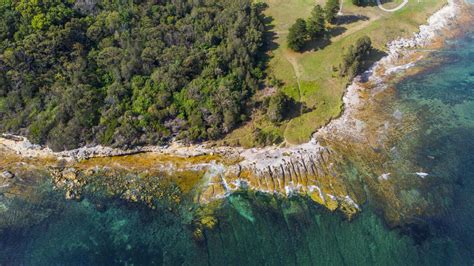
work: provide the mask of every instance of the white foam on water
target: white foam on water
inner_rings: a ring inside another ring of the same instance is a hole
[[[383,174],[377,178],[380,180],[388,180],[390,177],[391,173],[385,173]]]
[[[424,179],[425,178],[429,175],[428,173],[420,172],[416,172],[416,176],[417,175],[422,178]]]

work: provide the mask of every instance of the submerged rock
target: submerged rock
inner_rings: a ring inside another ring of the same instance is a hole
[[[69,200],[81,200],[82,198],[81,193],[82,195],[82,190],[86,182],[82,173],[77,170],[73,168],[61,169],[63,168],[51,168],[50,173],[53,179],[53,182],[56,188],[65,190],[65,198]]]
[[[102,213],[106,211],[107,210],[107,206],[105,204],[101,203],[96,203],[95,205],[95,209],[100,212]]]

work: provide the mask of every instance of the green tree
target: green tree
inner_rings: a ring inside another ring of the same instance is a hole
[[[356,41],[356,52],[359,56],[363,56],[369,52],[371,51],[372,45],[371,39],[367,36],[363,36]]]
[[[363,5],[363,1],[361,0],[352,0],[352,3],[356,6],[362,6]]]
[[[35,15],[32,20],[31,23],[33,29],[38,30],[48,27],[51,23],[47,17],[42,13]]]
[[[318,3],[313,9],[311,13],[311,17],[308,19],[307,24],[307,29],[308,33],[311,38],[315,38],[320,36],[324,33],[326,29],[325,24],[325,16],[324,11],[320,5]]]
[[[339,12],[339,8],[340,4],[339,0],[328,0],[326,3],[325,8],[324,8],[326,20],[330,23],[334,23],[334,21],[336,17],[338,12]]]
[[[253,133],[256,143],[260,146],[266,146],[274,144],[281,143],[283,140],[282,136],[277,133],[278,132],[270,131],[266,131],[259,128],[256,128]]]
[[[351,45],[346,51],[343,56],[343,60],[342,64],[340,68],[340,76],[348,76],[350,80],[356,76],[356,75],[360,73],[361,69],[365,64],[366,58],[372,48],[371,38],[364,36],[357,40],[355,46]]]
[[[306,22],[302,19],[297,19],[295,23],[296,24],[293,24],[289,30],[289,34],[287,38],[288,46],[291,49],[295,51],[301,51],[304,46],[306,40],[308,35],[308,32],[306,26]]]
[[[289,105],[291,100],[290,100],[288,96],[280,91],[278,93],[271,97],[269,103],[267,111],[267,115],[270,121],[275,123],[283,121],[288,110],[288,105]]]

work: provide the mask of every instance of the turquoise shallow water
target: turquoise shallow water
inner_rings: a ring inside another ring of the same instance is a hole
[[[374,265],[473,265],[474,259],[474,122],[474,35],[467,34],[424,62],[428,70],[397,83],[397,98],[388,108],[391,113],[395,110],[416,116],[417,130],[406,134],[397,145],[403,160],[414,160],[424,172],[430,173],[426,179],[433,187],[446,186],[453,190],[452,197],[446,199],[446,211],[434,218],[418,217],[418,222],[390,230],[369,203],[354,221],[349,222],[336,213],[331,213],[303,198],[277,199],[261,195],[237,194],[228,199],[216,214],[219,222],[213,230],[206,230],[201,241],[193,239],[193,228],[185,211],[162,208],[152,210],[137,204],[130,204],[117,199],[102,198],[97,195],[87,195],[82,202],[65,201],[60,193],[52,190],[48,184],[37,188],[43,197],[33,202],[0,198],[9,209],[0,209],[0,265],[102,265],[113,264],[146,265]],[[431,68],[433,61],[444,63]]]
[[[430,230],[431,235],[447,237],[454,242],[463,255],[463,263],[472,265],[474,256],[474,108],[474,33],[468,33],[462,38],[452,42],[444,49],[423,62],[428,69],[424,72],[413,77],[408,78],[397,84],[398,101],[395,105],[398,109],[411,113],[416,113],[418,126],[418,130],[412,134],[408,134],[403,138],[401,147],[411,153],[404,159],[416,161],[422,170],[430,174],[427,178],[427,182],[432,182],[437,186],[448,186],[453,189],[452,197],[444,200],[448,208],[443,215],[431,220],[425,221]],[[428,67],[435,61],[443,63],[433,68]]]
[[[38,224],[4,230],[1,235],[0,246],[0,263],[7,265],[92,265],[117,264],[150,265],[322,265],[424,265],[469,264],[469,258],[459,249],[457,241],[444,236],[432,236],[418,244],[411,235],[401,234],[401,230],[389,230],[375,213],[366,211],[353,222],[347,222],[339,216],[302,199],[276,201],[264,196],[235,195],[218,214],[219,222],[215,229],[205,232],[205,240],[201,242],[193,241],[191,229],[177,216],[165,211],[149,211],[138,206],[109,201],[107,211],[99,211],[88,201],[65,203],[44,203],[39,209],[37,205],[31,212],[43,212],[51,207],[56,211]]]

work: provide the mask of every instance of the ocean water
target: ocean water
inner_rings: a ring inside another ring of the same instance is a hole
[[[52,185],[46,181],[35,187],[35,200],[0,196],[0,265],[257,265],[474,265],[474,34],[468,33],[421,63],[427,69],[396,84],[395,99],[387,106],[387,112],[397,111],[405,116],[415,117],[416,129],[407,131],[396,144],[399,154],[394,160],[415,161],[421,171],[429,174],[425,179],[430,188],[448,188],[451,196],[444,199],[443,211],[435,216],[426,217],[420,216],[416,222],[389,229],[378,211],[371,208],[370,202],[363,207],[363,212],[352,221],[348,221],[339,214],[330,212],[305,198],[297,197],[285,199],[247,192],[237,193],[226,199],[214,214],[218,221],[214,228],[204,230],[202,238],[196,239],[192,219],[186,209],[164,207],[153,210],[142,205],[91,193],[81,201],[65,201],[62,193],[52,190]],[[417,191],[406,196],[418,205]],[[415,173],[405,173],[418,179]]]
[[[163,211],[152,211],[124,203],[110,202],[106,211],[99,211],[88,201],[64,203],[43,203],[39,209],[27,208],[30,212],[45,212],[49,207],[55,210],[39,222],[3,230],[0,242],[0,262],[4,265],[99,265],[117,264],[140,265],[300,265],[353,265],[384,264],[388,265],[417,264],[430,264],[441,265],[452,261],[462,265],[463,259],[456,249],[456,244],[444,239],[418,244],[410,236],[401,234],[399,230],[388,230],[379,217],[369,211],[365,212],[353,222],[347,222],[341,217],[325,210],[304,199],[276,200],[267,196],[242,194],[233,196],[218,213],[219,223],[215,228],[206,232],[204,241],[196,242],[192,236],[192,230],[177,216]],[[60,200],[60,196],[53,199]]]
[[[474,260],[474,115],[474,34],[470,32],[465,34],[462,38],[450,42],[446,48],[432,55],[429,59],[422,62],[428,70],[408,78],[397,84],[397,101],[394,106],[403,112],[416,114],[418,127],[416,131],[406,135],[402,140],[404,149],[411,154],[404,159],[416,161],[420,171],[428,173],[425,181],[434,183],[430,187],[450,187],[452,196],[443,200],[447,208],[440,216],[424,221],[429,230],[430,236],[442,236],[452,241],[454,247],[462,256],[461,264],[472,265]]]

